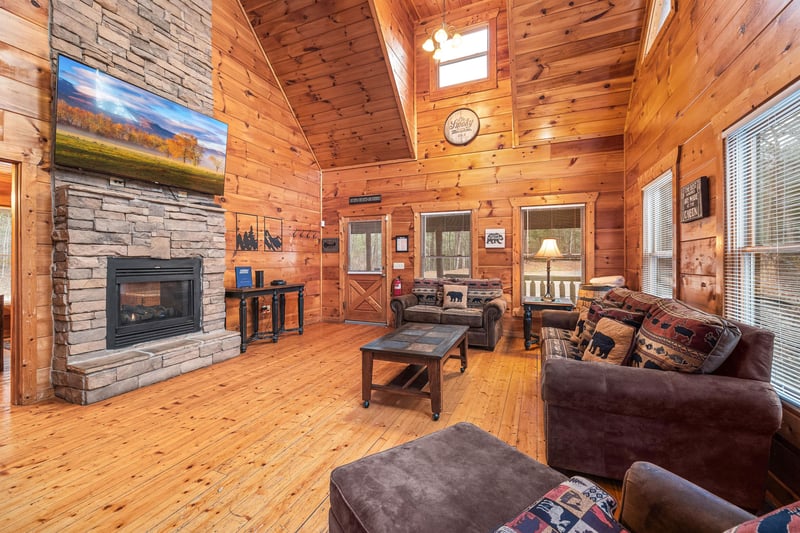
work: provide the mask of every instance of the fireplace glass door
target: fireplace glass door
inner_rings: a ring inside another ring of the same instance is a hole
[[[200,259],[165,260],[136,258],[109,258],[107,295],[108,317],[107,346],[112,349],[145,341],[168,337],[200,330]]]

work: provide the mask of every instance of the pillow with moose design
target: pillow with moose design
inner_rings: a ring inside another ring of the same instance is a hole
[[[604,317],[598,322],[588,346],[583,353],[583,360],[609,363],[619,365],[624,364],[630,352],[636,332],[635,326]]]
[[[467,286],[461,285],[446,285],[443,286],[443,303],[442,307],[445,309],[467,309],[467,294],[468,290]]]

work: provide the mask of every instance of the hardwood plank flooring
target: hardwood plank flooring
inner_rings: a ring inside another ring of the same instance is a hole
[[[432,421],[429,400],[374,392],[369,409],[361,407],[361,360],[359,347],[388,331],[378,326],[321,323],[306,327],[304,335],[288,334],[277,343],[255,343],[240,357],[89,406],[75,406],[56,399],[31,406],[9,406],[8,370],[1,376],[0,389],[0,531],[78,531],[119,529],[129,531],[327,531],[329,476],[332,468],[464,420],[472,422],[542,462],[544,458],[539,382],[539,350],[524,351],[523,339],[504,337],[494,352],[470,348],[468,371],[461,375],[457,358],[445,365],[441,419]],[[375,361],[375,381],[388,382],[402,367],[397,364]]]

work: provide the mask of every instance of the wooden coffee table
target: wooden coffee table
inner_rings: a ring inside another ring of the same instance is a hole
[[[445,362],[456,354],[450,352],[457,346],[460,350],[461,369],[462,374],[467,368],[467,326],[438,324],[407,323],[401,327],[361,347],[362,355],[362,391],[363,407],[369,408],[372,390],[382,390],[400,394],[430,398],[433,420],[438,420],[442,407],[442,369]],[[378,360],[403,363],[409,366],[391,382],[384,385],[372,383],[373,360]],[[429,391],[421,390],[429,382]]]

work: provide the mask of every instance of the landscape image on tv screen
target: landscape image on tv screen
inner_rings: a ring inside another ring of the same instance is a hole
[[[227,124],[180,105],[64,56],[60,54],[58,64],[56,126],[54,161],[56,165],[136,179],[218,195],[223,194],[227,135]]]

